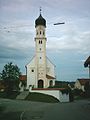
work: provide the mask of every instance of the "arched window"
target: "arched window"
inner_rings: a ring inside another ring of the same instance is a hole
[[[42,40],[40,41],[39,39],[39,44],[42,44]]]
[[[40,41],[39,39],[39,43],[40,45]]]
[[[41,35],[41,30],[40,33]]]
[[[54,81],[50,80],[49,85],[51,88],[53,86],[53,82]]]
[[[41,43],[42,45],[42,41],[41,39]]]

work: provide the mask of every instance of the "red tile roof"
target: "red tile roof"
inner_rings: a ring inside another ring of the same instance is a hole
[[[65,88],[34,88],[31,90],[65,90]]]
[[[25,75],[20,75],[19,79],[22,81],[26,81],[27,80],[27,76]]]
[[[85,85],[86,82],[90,82],[90,79],[78,79],[81,85]]]
[[[49,79],[54,79],[56,78],[46,74],[46,78]]]

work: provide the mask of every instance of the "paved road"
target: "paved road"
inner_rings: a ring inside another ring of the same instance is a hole
[[[75,101],[71,103],[46,103],[34,102],[26,101],[12,100],[8,100],[0,99],[0,106],[5,106],[5,108],[1,116],[2,119],[0,119],[1,120],[90,120],[90,101],[86,100]]]
[[[43,120],[90,120],[90,102],[82,101],[77,101],[79,102],[69,103],[59,104],[53,105],[47,109],[47,111],[45,115],[45,119]]]

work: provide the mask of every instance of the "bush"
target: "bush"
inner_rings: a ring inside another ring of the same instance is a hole
[[[61,94],[68,94],[69,92],[69,90],[68,89],[64,89],[60,91],[63,93]]]
[[[15,99],[20,92],[18,91],[13,91],[9,93],[11,94],[9,94],[5,91],[1,92],[0,93],[0,98],[1,98],[14,99]]]
[[[77,96],[81,96],[83,92],[81,89],[74,89],[73,92],[74,95]]]

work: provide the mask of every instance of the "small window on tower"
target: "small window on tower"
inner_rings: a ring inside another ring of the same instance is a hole
[[[40,50],[41,52],[41,47]]]
[[[40,58],[41,60],[41,57]]]
[[[44,36],[44,32],[43,30],[43,34]]]
[[[40,40],[39,43],[40,45]]]
[[[42,40],[41,43],[42,45]]]

